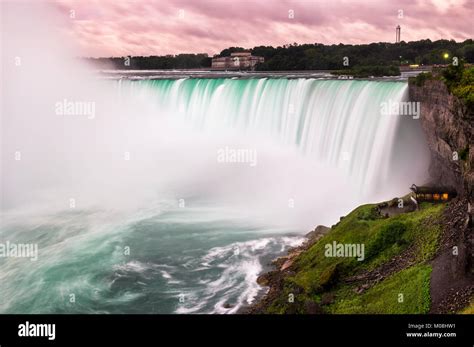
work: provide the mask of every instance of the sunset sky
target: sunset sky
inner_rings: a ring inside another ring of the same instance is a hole
[[[400,25],[402,29],[402,40],[409,41],[428,38],[434,40],[443,38],[461,41],[473,37],[474,0],[333,0],[329,1],[243,0],[93,0],[79,1],[70,0],[53,3],[54,8],[67,18],[64,30],[82,49],[85,55],[94,56],[153,55],[202,52],[213,55],[230,46],[239,46],[250,48],[259,45],[271,45],[276,46],[291,43],[320,43],[329,44],[348,43],[393,42],[395,38],[395,26]],[[293,12],[295,18],[289,18]]]

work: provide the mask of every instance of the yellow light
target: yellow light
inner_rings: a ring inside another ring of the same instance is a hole
[[[444,59],[448,59],[449,57],[449,53],[444,53],[443,55]]]

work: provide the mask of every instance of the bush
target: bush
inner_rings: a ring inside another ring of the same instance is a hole
[[[365,221],[371,220],[375,220],[381,218],[381,216],[376,207],[370,207],[359,212],[357,216],[359,220],[367,220]]]
[[[366,258],[370,258],[380,253],[389,247],[396,243],[401,245],[403,242],[403,235],[407,229],[406,225],[397,221],[391,223],[382,227],[380,231],[376,233],[369,243]]]
[[[470,111],[474,111],[474,67],[472,67],[462,71],[462,75],[457,82],[451,84],[451,92],[456,96],[461,99]]]
[[[427,72],[429,73],[421,73],[419,74],[411,80],[416,85],[419,87],[421,87],[424,85],[425,81],[433,79],[433,76],[431,72]]]
[[[464,65],[462,61],[460,61],[458,65],[450,65],[445,69],[442,71],[442,75],[447,86],[451,92],[453,88],[459,84],[462,78],[464,69]]]

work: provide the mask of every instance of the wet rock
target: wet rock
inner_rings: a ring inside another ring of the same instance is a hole
[[[322,225],[318,225],[314,230],[310,232],[305,235],[308,240],[311,240],[320,235],[324,235],[328,233],[330,230],[330,228]]]

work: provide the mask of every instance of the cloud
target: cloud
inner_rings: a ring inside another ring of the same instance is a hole
[[[260,45],[281,45],[291,43],[318,43],[332,44],[344,43],[393,42],[395,37],[395,26],[402,25],[402,40],[408,41],[429,38],[433,40],[444,38],[461,41],[473,37],[473,2],[468,0],[389,0],[383,1],[341,0],[323,1],[251,0],[234,1],[228,0],[210,0],[106,1],[92,0],[85,2],[66,0],[53,4],[63,16],[69,16],[71,10],[75,11],[75,18],[70,18],[69,24],[63,29],[76,39],[86,56],[156,55],[205,52],[213,55],[230,46],[241,46],[249,48]],[[288,18],[291,10],[295,18]]]

